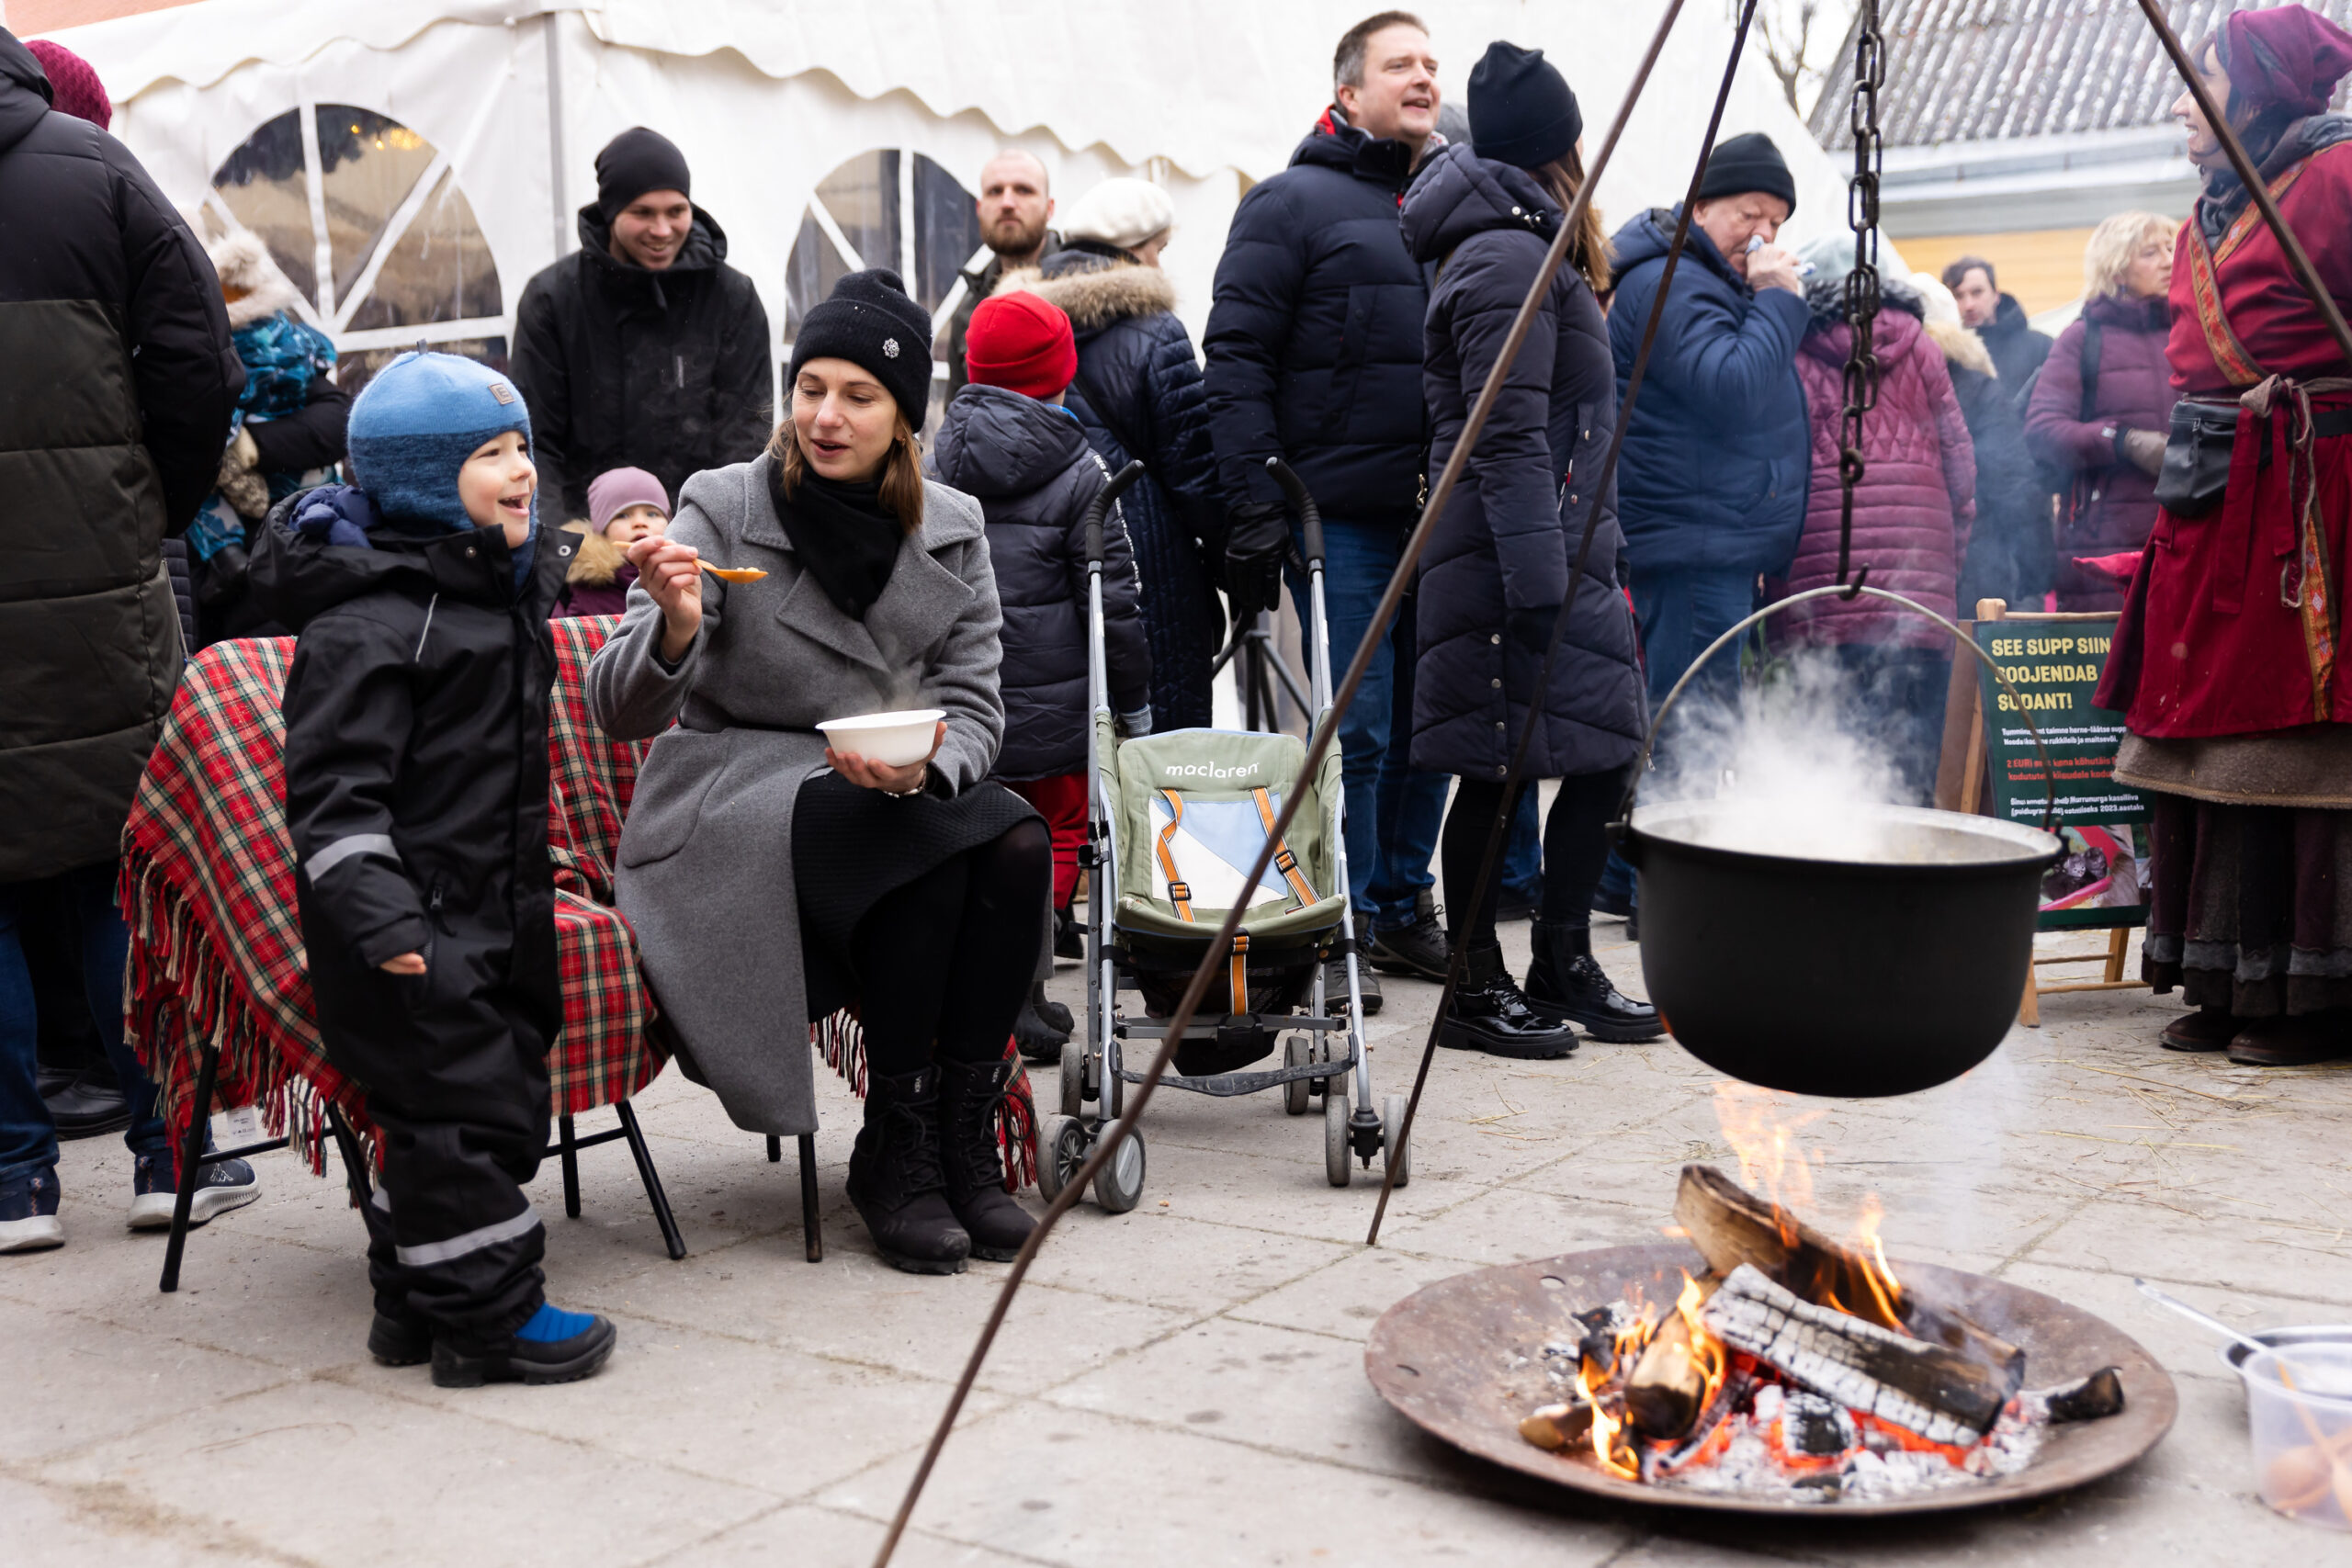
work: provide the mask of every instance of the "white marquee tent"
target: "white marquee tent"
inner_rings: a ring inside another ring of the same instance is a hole
[[[992,151],[1014,143],[1040,155],[1065,200],[1110,175],[1143,175],[1169,189],[1180,219],[1167,265],[1197,343],[1229,216],[1248,184],[1279,171],[1328,98],[1331,46],[1369,0],[202,0],[48,35],[92,61],[118,104],[114,128],[174,200],[262,233],[356,370],[423,338],[499,358],[526,280],[576,243],[573,211],[594,197],[594,152],[619,130],[649,124],[680,142],[695,173],[694,196],[729,234],[730,262],[757,280],[782,352],[804,307],[854,265],[895,265],[944,319],[978,243],[969,190]],[[1428,6],[1446,96],[1459,102],[1469,65],[1493,37],[1544,47],[1577,89],[1596,146],[1664,2],[1443,0]],[[1689,6],[1600,196],[1611,220],[1679,195],[1729,41],[1723,6]],[[1758,62],[1744,69],[1724,132],[1765,129],[1791,157],[1800,193],[1796,237],[1843,224],[1841,180]]]

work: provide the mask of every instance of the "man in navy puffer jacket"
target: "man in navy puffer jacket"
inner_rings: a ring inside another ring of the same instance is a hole
[[[1652,714],[1707,645],[1754,608],[1758,577],[1785,568],[1803,529],[1809,472],[1807,407],[1793,365],[1809,318],[1793,255],[1771,243],[1796,202],[1792,177],[1774,145],[1759,132],[1724,141],[1711,157],[1617,468],[1619,512],[1642,638]],[[1609,310],[1621,402],[1653,307],[1679,209],[1651,209],[1619,230],[1611,247],[1619,283]],[[1728,654],[1715,660],[1682,701],[1734,700],[1739,667]],[[1631,871],[1613,856],[1597,907],[1620,914],[1630,911]]]
[[[1274,607],[1285,535],[1282,495],[1264,463],[1278,455],[1299,474],[1325,518],[1329,636],[1334,666],[1344,667],[1360,643],[1422,502],[1427,431],[1420,383],[1430,272],[1408,254],[1399,230],[1399,204],[1420,158],[1434,146],[1439,95],[1425,27],[1406,12],[1383,12],[1360,23],[1341,39],[1334,62],[1335,102],[1293,154],[1290,167],[1254,186],[1235,212],[1204,337],[1206,398],[1216,454],[1232,514],[1227,581],[1238,614]],[[1390,735],[1410,733],[1412,637],[1407,614],[1377,655],[1340,729],[1351,902],[1382,968],[1442,978],[1449,953],[1425,897],[1446,786],[1444,775],[1408,773],[1404,745],[1389,750]],[[1293,581],[1294,597],[1305,614],[1305,583]],[[1377,1010],[1377,991],[1366,989],[1366,1011]]]

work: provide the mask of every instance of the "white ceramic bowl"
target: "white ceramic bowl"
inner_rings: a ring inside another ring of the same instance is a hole
[[[820,722],[818,727],[836,753],[854,753],[872,762],[891,766],[904,766],[923,761],[931,754],[936,724],[945,716],[944,709],[899,710]]]

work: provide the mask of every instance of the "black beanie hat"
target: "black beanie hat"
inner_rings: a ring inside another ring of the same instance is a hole
[[[646,192],[673,189],[690,197],[690,173],[681,150],[664,135],[639,126],[618,134],[598,152],[594,164],[598,183],[598,209],[607,222]]]
[[[1544,61],[1542,50],[1529,50],[1498,39],[1473,68],[1468,78],[1468,120],[1475,154],[1527,169],[1536,169],[1571,152],[1580,134],[1583,123],[1577,98],[1558,69]]]
[[[786,394],[806,362],[829,356],[849,360],[874,375],[891,394],[911,427],[920,431],[927,415],[932,370],[930,314],[907,294],[899,273],[883,267],[847,274],[837,283],[828,299],[809,310],[800,325],[786,378]]]
[[[1699,200],[1709,200],[1752,191],[1773,195],[1783,200],[1792,215],[1796,205],[1796,193],[1792,174],[1775,144],[1761,131],[1741,134],[1718,144],[1711,156],[1699,188]]]

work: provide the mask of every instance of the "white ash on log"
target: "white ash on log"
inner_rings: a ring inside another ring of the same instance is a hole
[[[2002,1371],[1948,1347],[1919,1340],[1832,1308],[1814,1306],[1775,1283],[1750,1264],[1735,1269],[1702,1311],[1704,1323],[1724,1343],[1765,1361],[1801,1386],[1938,1443],[1972,1447],[1991,1428],[2021,1381],[2022,1362]]]
[[[1752,1265],[1770,1280],[1814,1305],[1837,1305],[1875,1325],[1960,1352],[2014,1382],[2023,1375],[2023,1351],[1958,1314],[1905,1291],[1893,1304],[1883,1300],[1868,1263],[1860,1255],[1749,1192],[1714,1168],[1691,1164],[1682,1168],[1674,1216],[1715,1274],[1726,1276],[1742,1264]]]

